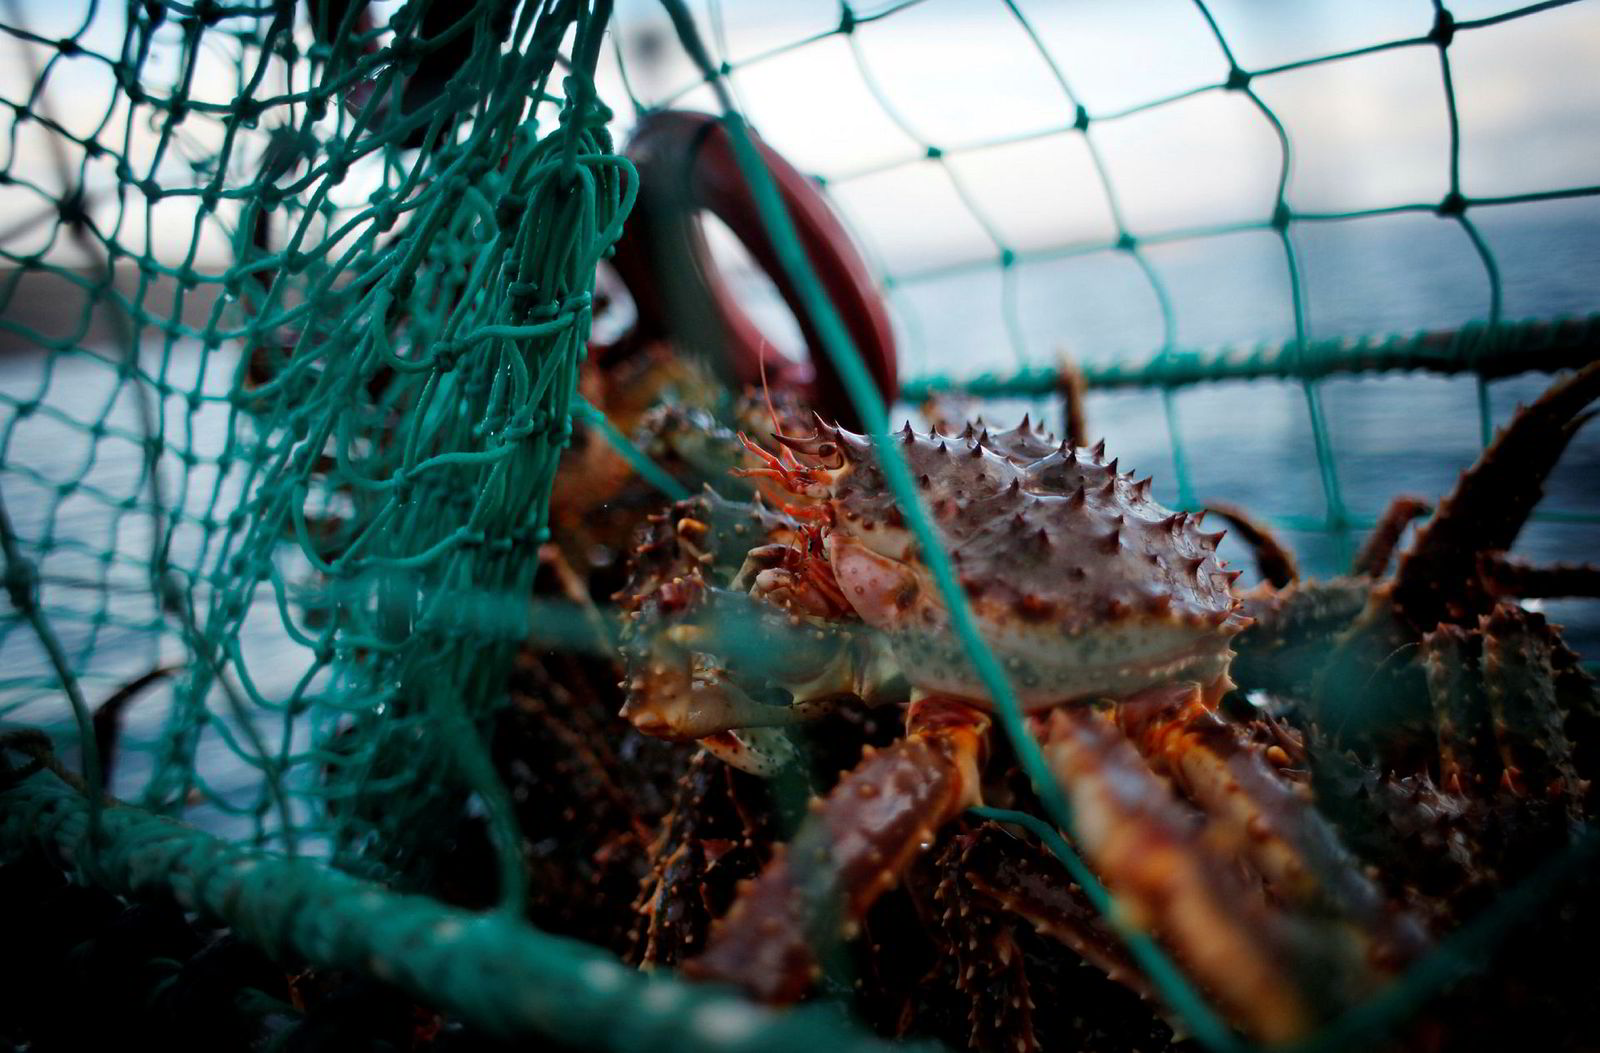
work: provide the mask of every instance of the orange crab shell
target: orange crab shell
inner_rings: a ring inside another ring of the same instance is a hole
[[[1207,682],[1224,678],[1231,655],[1227,641],[1248,623],[1230,588],[1238,573],[1227,571],[1215,552],[1222,535],[1202,533],[1195,518],[1166,509],[1149,497],[1149,480],[1137,482],[1104,459],[1103,443],[1090,451],[1054,443],[1025,423],[993,436],[970,427],[959,436],[915,433],[909,425],[895,437],[989,643],[1005,663],[1026,706],[1035,710],[1081,697],[1124,694],[1180,677]],[[819,421],[814,435],[800,439],[780,436],[788,459],[771,458],[772,476],[826,506],[825,551],[841,592],[864,621],[890,635],[902,672],[923,691],[982,698],[985,693],[950,631],[948,613],[884,477],[869,439]],[[796,453],[823,460],[825,465],[785,467]]]

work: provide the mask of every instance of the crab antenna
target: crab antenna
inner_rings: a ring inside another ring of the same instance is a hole
[[[781,430],[771,396],[766,367],[767,342],[763,336],[760,340],[758,347],[758,366],[764,400],[769,413],[769,417],[774,433]]]
[[[768,344],[763,336],[758,344],[758,366],[764,401],[769,413],[769,419],[775,436],[782,431],[771,396],[766,367],[766,361]],[[787,468],[796,468],[804,466],[787,447],[780,444],[777,461],[780,466]],[[764,456],[766,451],[761,451]]]

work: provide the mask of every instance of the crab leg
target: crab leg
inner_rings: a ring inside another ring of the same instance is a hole
[[[1074,884],[1064,866],[1035,843],[1008,835],[998,824],[990,822],[958,840],[960,872],[966,884],[979,895],[1031,925],[1037,932],[1062,944],[1106,974],[1109,979],[1129,987],[1143,999],[1156,997],[1123,945],[1078,885]]]
[[[1057,390],[1063,401],[1065,441],[1074,447],[1088,447],[1087,415],[1085,407],[1088,388],[1087,378],[1082,369],[1071,356],[1063,352],[1059,358],[1057,366]]]
[[[1378,578],[1382,577],[1406,527],[1414,520],[1429,513],[1432,509],[1428,501],[1412,496],[1399,496],[1393,499],[1353,560],[1351,572],[1352,576]]]
[[[1228,503],[1212,501],[1207,503],[1207,509],[1224,519],[1235,532],[1235,536],[1251,547],[1261,578],[1281,590],[1299,579],[1299,567],[1293,554],[1268,527],[1237,506]]]
[[[1312,692],[1313,707],[1321,715],[1335,717],[1351,741],[1370,736],[1381,718],[1406,705],[1406,697],[1416,691],[1400,658],[1418,645],[1423,634],[1446,622],[1472,629],[1498,603],[1494,590],[1479,570],[1479,553],[1509,550],[1543,492],[1543,484],[1574,435],[1593,414],[1584,409],[1600,395],[1600,360],[1557,383],[1513,418],[1457,483],[1430,520],[1418,530],[1413,547],[1400,558],[1393,580],[1374,587],[1367,608],[1327,656]]]
[[[1573,766],[1572,749],[1564,729],[1565,714],[1559,708],[1549,646],[1541,637],[1543,616],[1502,604],[1482,619],[1483,649],[1482,664],[1487,696],[1503,770],[1502,784],[1518,794],[1535,793],[1568,806],[1570,821],[1575,825],[1582,822],[1580,781]]]
[[[1423,637],[1421,655],[1431,703],[1437,741],[1439,784],[1446,792],[1459,795],[1478,788],[1487,772],[1491,770],[1493,753],[1489,728],[1488,704],[1479,681],[1479,664],[1466,631],[1455,625],[1444,624]]]
[[[761,704],[752,698],[732,680],[714,670],[696,670],[693,655],[668,639],[669,633],[661,633],[652,644],[648,657],[625,684],[628,692],[621,715],[645,734],[672,740],[703,739],[736,729],[788,726],[807,721],[826,711],[823,707],[799,702],[786,706]]]
[[[1024,952],[1017,941],[1018,923],[1002,905],[975,892],[965,870],[973,835],[962,834],[950,839],[932,866],[938,877],[929,902],[922,907],[925,925],[941,945],[932,960],[933,975],[946,970],[956,991],[967,998],[967,1045],[974,1050],[1003,1049],[1017,1053],[1035,1053],[1042,1048],[1035,1026],[1036,1004]]]
[[[1576,564],[1560,563],[1541,566],[1508,557],[1503,553],[1482,553],[1479,558],[1479,569],[1487,589],[1494,595],[1524,598],[1587,597],[1600,597],[1600,567],[1593,564]]]
[[[748,805],[766,800],[765,784],[737,772],[708,753],[700,753],[692,761],[677,786],[671,811],[663,818],[659,837],[651,847],[651,871],[634,906],[640,921],[635,934],[634,956],[641,966],[673,965],[702,946],[712,920],[732,899],[737,879],[758,872],[762,845],[772,836],[766,812]]]
[[[936,830],[978,800],[978,770],[989,717],[964,701],[938,695],[915,698],[907,714],[907,735],[881,751],[867,750],[857,768],[844,776],[825,799],[813,803],[813,811],[791,843],[779,852],[713,931],[707,952],[684,965],[689,975],[739,984],[753,995],[769,1002],[790,1002],[802,996],[818,974],[818,948],[842,933],[848,936],[876,898],[897,882],[918,852],[930,846]]]
[[[1393,605],[1408,623],[1423,632],[1445,620],[1469,625],[1495,604],[1478,575],[1476,560],[1480,551],[1504,551],[1511,547],[1525,521],[1542,496],[1544,482],[1577,431],[1590,417],[1582,411],[1600,395],[1600,360],[1557,383],[1515,416],[1458,482],[1451,494],[1441,503],[1435,516],[1420,530],[1414,546],[1400,561],[1393,589]]]
[[[1317,1018],[1290,969],[1289,936],[1284,920],[1270,912],[1263,897],[1204,839],[1198,819],[1183,806],[1117,730],[1109,714],[1086,707],[1056,708],[1042,724],[1045,756],[1074,809],[1078,842],[1132,921],[1143,930],[1160,932],[1197,980],[1211,989],[1247,1031],[1266,1041],[1288,1040],[1308,1033]]]
[[[1269,764],[1272,748],[1251,743],[1245,726],[1223,719],[1206,701],[1198,685],[1183,684],[1147,690],[1115,706],[1115,719],[1155,771],[1171,778],[1208,816],[1211,837],[1220,837],[1226,849],[1249,860],[1280,899],[1347,918],[1361,933],[1372,961],[1390,967],[1416,956],[1426,941],[1416,921],[1389,908],[1381,894],[1339,840],[1332,827],[1317,814],[1301,788],[1278,775]]]

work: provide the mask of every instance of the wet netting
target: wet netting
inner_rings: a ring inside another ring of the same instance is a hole
[[[547,1034],[577,1046],[623,1049],[877,1047],[869,1032],[827,1006],[775,1014],[722,989],[623,966],[610,951],[538,931],[521,920],[529,881],[515,803],[490,748],[519,648],[529,637],[605,644],[604,612],[529,602],[550,531],[552,480],[577,428],[603,436],[672,497],[684,492],[576,391],[594,316],[596,272],[621,235],[640,187],[611,130],[659,107],[699,103],[719,116],[764,225],[865,429],[889,451],[889,411],[807,258],[746,122],[742,88],[776,63],[802,77],[809,55],[839,49],[907,150],[822,181],[861,235],[899,316],[903,401],[939,392],[1035,402],[1058,420],[1062,395],[1080,375],[1091,392],[1151,392],[1175,509],[1203,505],[1194,467],[1227,441],[1183,420],[1184,390],[1254,379],[1298,391],[1314,453],[1295,469],[1320,493],[1320,510],[1270,514],[1280,526],[1326,539],[1343,561],[1376,515],[1351,506],[1323,386],[1342,374],[1424,372],[1470,378],[1475,440],[1489,441],[1497,380],[1582,366],[1595,359],[1600,315],[1508,317],[1506,281],[1480,217],[1520,205],[1600,197],[1600,184],[1480,196],[1464,181],[1453,57],[1463,42],[1564,13],[1558,1],[1463,19],[1436,3],[1418,34],[1257,69],[1240,64],[1225,26],[1202,3],[1189,10],[1215,42],[1215,82],[1097,112],[1073,93],[1073,72],[1019,2],[991,5],[1051,81],[1056,118],[1037,128],[932,142],[904,112],[866,37],[933,4],[828,9],[829,25],[744,55],[728,52],[724,9],[661,5],[688,82],[651,94],[608,0],[409,2],[42,4],[0,4],[0,355],[0,529],[9,606],[0,616],[0,846],[43,849],[104,890],[169,897],[281,959],[368,974],[496,1035]],[[1448,136],[1442,197],[1326,212],[1293,207],[1294,135],[1269,102],[1274,79],[1407,51],[1434,57]],[[1416,215],[1453,227],[1482,284],[1481,304],[1457,327],[1320,336],[1312,323],[1300,239],[1305,228]],[[1119,123],[1213,94],[1244,101],[1276,145],[1269,191],[1251,218],[1140,234],[1100,138]],[[1041,807],[1039,815],[985,810],[1045,843],[1117,929],[1163,1003],[1209,1049],[1248,1048],[1150,935],[1131,923],[1074,849],[1074,822],[897,452],[882,466]],[[1182,341],[1183,311],[1158,258],[1165,247],[1247,233],[1271,239],[1290,332],[1261,345],[1200,347]],[[1155,338],[1120,355],[1064,362],[1030,335],[1023,289],[1055,263],[1107,259],[1137,272]],[[1338,1018],[1309,1041],[1329,1050],[1382,1033],[1455,978],[1593,856],[1584,837],[1411,967],[1379,996]],[[1064,140],[1081,151],[1106,223],[1084,238],[1019,241],[964,164],[989,152]],[[936,176],[981,234],[979,253],[908,264],[875,234],[852,185],[894,185],[909,170]],[[1011,356],[966,370],[930,351],[942,322],[918,322],[919,290],[975,276],[996,301],[972,312],[997,321],[981,335]],[[464,811],[484,824],[498,907],[470,914],[433,895],[439,840]],[[826,108],[795,129],[759,122],[762,138],[780,146],[829,135]],[[1600,511],[1571,505],[1537,510],[1542,521],[1592,530]]]

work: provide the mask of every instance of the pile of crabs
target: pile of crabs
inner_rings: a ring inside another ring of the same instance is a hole
[[[1060,441],[1026,421],[1007,429],[928,414],[934,425],[892,433],[978,627],[1004,672],[1072,823],[1065,835],[1115,903],[1110,919],[1030,829],[973,812],[979,804],[1048,816],[963,645],[926,557],[885,479],[885,450],[787,400],[755,402],[720,419],[678,390],[662,405],[659,386],[614,380],[611,410],[653,458],[700,492],[676,503],[652,494],[596,436],[582,440],[558,481],[541,588],[583,606],[603,639],[608,599],[621,609],[617,650],[524,652],[494,750],[523,816],[538,924],[609,945],[644,968],[669,966],[772,1003],[834,997],[887,1036],[932,1036],[958,1049],[1157,1049],[1182,1042],[1186,1027],[1124,946],[1127,930],[1150,936],[1225,1023],[1250,1042],[1295,1042],[1394,997],[1420,962],[1454,982],[1407,993],[1409,1011],[1383,1038],[1411,1049],[1505,1044],[1584,1048],[1600,1042],[1584,998],[1600,977],[1586,944],[1600,926],[1588,871],[1540,886],[1549,869],[1588,850],[1600,754],[1600,704],[1592,677],[1529,598],[1597,593],[1592,567],[1531,567],[1506,555],[1600,387],[1600,365],[1590,365],[1523,407],[1438,503],[1396,499],[1344,577],[1306,581],[1274,535],[1236,507],[1191,515],[1162,507],[1104,446]],[[1205,526],[1228,526],[1254,550],[1261,583],[1242,590]],[[1496,918],[1533,887],[1542,901],[1496,928]]]

